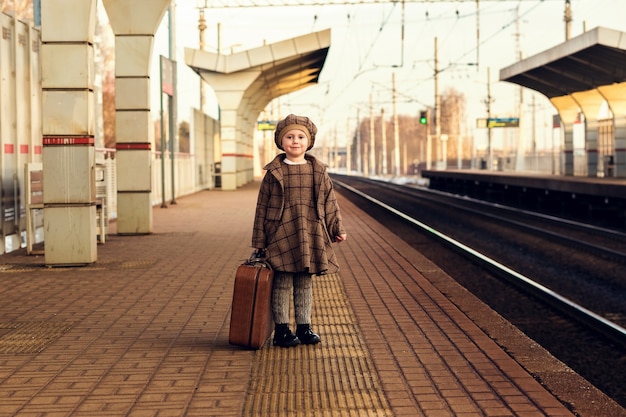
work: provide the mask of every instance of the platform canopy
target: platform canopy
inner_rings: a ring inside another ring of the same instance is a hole
[[[234,189],[254,179],[252,163],[255,151],[253,144],[254,133],[258,116],[273,99],[317,83],[330,47],[331,31],[327,29],[278,42],[231,54],[219,54],[201,50],[185,49],[185,63],[201,76],[213,89],[217,97],[220,110],[220,124],[222,152],[221,156],[222,164],[221,169],[222,189]]]
[[[602,27],[598,27],[559,45],[500,70],[500,80],[514,83],[537,91],[550,98],[558,97],[595,89],[599,87],[622,83],[626,81],[626,33]]]
[[[587,159],[587,172],[589,176],[597,176],[599,172],[606,176],[626,177],[626,33],[602,27],[598,27],[594,29],[543,52],[500,70],[500,80],[515,83],[544,94],[558,110],[563,134],[564,175],[574,175],[574,139],[573,126],[582,111],[585,118],[585,147]],[[600,150],[598,127],[600,111],[605,102],[612,113],[614,138],[612,148],[607,152]]]
[[[247,86],[242,98],[246,100],[248,109],[256,117],[272,99],[298,90],[307,86],[318,82],[319,76],[325,62],[330,45],[330,30],[325,30],[232,54],[226,55],[199,50],[186,49],[186,63],[217,91],[221,90],[220,85],[226,78],[233,78],[237,73],[254,71],[257,75],[256,79]]]

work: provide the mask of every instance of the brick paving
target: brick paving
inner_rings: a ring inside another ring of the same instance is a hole
[[[178,199],[176,205],[154,209],[154,233],[143,236],[117,236],[113,221],[105,244],[98,246],[98,261],[89,267],[45,268],[42,256],[27,256],[23,250],[0,256],[0,416],[48,417],[65,416],[446,416],[570,416],[574,415],[493,341],[475,323],[432,284],[436,281],[454,291],[442,272],[345,199],[340,199],[350,239],[336,247],[343,271],[315,281],[314,325],[324,339],[321,345],[282,349],[267,345],[258,351],[243,350],[227,344],[234,270],[249,255],[252,218],[258,186],[255,182],[233,192],[207,191]]]

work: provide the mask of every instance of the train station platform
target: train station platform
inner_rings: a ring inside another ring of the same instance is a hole
[[[322,344],[285,349],[268,345],[257,351],[245,350],[228,344],[229,319],[235,268],[251,253],[250,238],[258,185],[256,181],[236,191],[206,191],[178,199],[176,205],[154,208],[154,233],[141,236],[119,236],[112,222],[106,243],[98,246],[98,261],[90,266],[45,268],[42,256],[28,256],[21,250],[0,256],[0,417],[106,416],[153,417],[174,416],[433,416],[437,417],[512,416],[624,416],[622,409],[464,290],[437,267],[339,194],[339,199],[349,239],[336,246],[342,272],[314,279],[313,325],[322,338]]]

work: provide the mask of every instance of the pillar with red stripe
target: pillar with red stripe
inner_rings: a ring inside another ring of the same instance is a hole
[[[144,234],[151,233],[153,225],[152,212],[152,151],[151,147],[153,132],[150,114],[150,73],[154,36],[171,0],[102,0],[115,35],[115,45],[116,61],[115,70],[116,144],[117,194],[117,233],[124,235]]]
[[[94,263],[97,259],[96,211],[95,203],[94,92],[94,58],[93,37],[95,32],[96,10],[96,0],[45,0],[41,6],[41,17],[42,112],[43,148],[42,153],[44,176],[44,220],[45,264],[50,265],[80,265]]]

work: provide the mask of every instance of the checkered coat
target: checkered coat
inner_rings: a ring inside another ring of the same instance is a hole
[[[298,248],[292,248],[296,243],[291,242],[286,238],[278,238],[275,233],[283,219],[283,210],[285,206],[284,195],[284,181],[282,167],[286,154],[281,154],[263,168],[267,171],[262,181],[258,197],[252,237],[252,248],[267,248],[267,261],[276,271],[293,272],[306,272],[294,270],[294,263],[301,263],[296,260],[290,259],[291,254],[299,252]],[[309,272],[314,274],[335,273],[339,269],[334,251],[331,246],[335,236],[345,233],[333,186],[325,165],[309,154],[305,154],[305,158],[311,163],[313,172],[313,202],[320,227],[313,227],[311,234],[307,235],[308,245],[312,251],[319,251],[324,253],[312,253],[309,259],[318,260],[311,263]],[[310,254],[305,254],[308,260]]]

